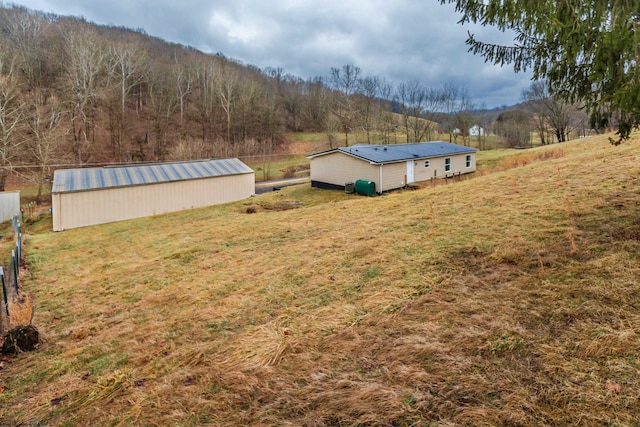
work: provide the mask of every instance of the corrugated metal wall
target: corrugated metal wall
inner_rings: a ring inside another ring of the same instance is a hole
[[[20,214],[20,191],[9,191],[7,192],[0,192],[0,222],[4,222],[9,220],[15,216]]]
[[[153,184],[64,193],[56,193],[52,194],[53,230],[58,231],[86,226],[155,215],[187,209],[207,206],[245,199],[255,194],[255,178],[254,173]]]

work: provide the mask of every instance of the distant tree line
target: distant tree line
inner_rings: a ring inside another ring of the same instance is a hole
[[[506,129],[516,123],[528,131],[541,116],[547,94],[532,95],[529,104],[538,108],[527,112],[528,121],[505,114],[499,119],[470,101],[467,89],[448,84],[441,88],[427,88],[416,80],[392,84],[379,77],[365,76],[357,66],[347,65],[330,69],[329,75],[305,80],[277,68],[261,69],[226,58],[223,54],[206,54],[189,47],[150,37],[143,31],[110,26],[99,26],[81,19],[37,12],[18,6],[4,6],[0,2],[0,190],[4,190],[7,174],[15,167],[29,165],[33,181],[43,183],[58,164],[84,165],[271,154],[285,141],[287,132],[317,132],[326,134],[329,147],[352,144],[355,133],[362,142],[387,144],[445,139],[466,145],[471,145],[471,128],[484,129],[476,138],[478,148],[486,148],[486,135],[494,128],[503,134],[510,145],[521,145],[523,138]],[[569,127],[556,128],[556,140],[565,140]],[[540,128],[544,143],[550,141],[547,131]],[[551,119],[545,115],[545,126],[551,125]]]

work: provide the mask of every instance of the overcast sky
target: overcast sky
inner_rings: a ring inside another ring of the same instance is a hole
[[[440,5],[437,0],[17,0],[8,3],[23,5],[30,9],[82,17],[91,22],[144,30],[150,35],[169,41],[190,46],[207,53],[221,53],[230,58],[262,68],[279,66],[287,73],[306,79],[330,74],[330,69],[348,64],[360,67],[363,75],[383,78],[392,83],[417,80],[425,86],[438,88],[449,82],[466,89],[477,106],[484,104],[489,108],[520,103],[522,90],[530,86],[529,74],[516,74],[510,66],[502,68],[485,63],[482,58],[469,53],[465,43],[468,29],[485,41],[509,43],[511,38],[492,29],[458,25],[459,16],[450,5]]]

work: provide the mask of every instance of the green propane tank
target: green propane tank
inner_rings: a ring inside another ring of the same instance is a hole
[[[376,192],[375,187],[375,182],[364,180],[355,180],[355,192],[358,194],[370,196],[375,196]]]

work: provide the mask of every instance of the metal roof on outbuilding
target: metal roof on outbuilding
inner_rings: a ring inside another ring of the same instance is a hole
[[[370,162],[376,164],[381,164],[399,162],[415,159],[422,159],[469,153],[475,153],[477,149],[458,145],[442,141],[434,141],[430,142],[425,142],[405,144],[373,145],[356,145],[349,147],[343,147],[307,156],[311,158],[337,152],[341,152]]]
[[[60,169],[55,171],[52,193],[58,193],[95,190],[109,188],[151,184],[216,177],[221,176],[245,174],[255,172],[237,158],[225,159],[193,161],[102,167],[98,168]]]

